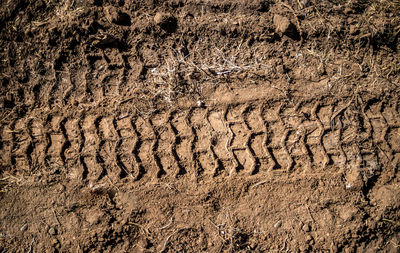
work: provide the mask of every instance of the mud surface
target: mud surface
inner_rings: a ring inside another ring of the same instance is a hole
[[[265,252],[398,252],[400,245],[400,115],[399,58],[400,3],[394,0],[374,1],[271,1],[246,0],[226,1],[73,1],[12,1],[2,0],[0,13],[0,252],[7,252]]]

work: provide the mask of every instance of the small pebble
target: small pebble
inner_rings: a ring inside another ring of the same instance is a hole
[[[22,232],[23,232],[27,230],[28,226],[28,224],[26,224],[24,225],[20,228],[21,233]]]
[[[280,220],[274,224],[274,228],[278,228],[281,227],[282,223],[282,221]]]
[[[55,228],[51,227],[48,231],[49,234],[52,235],[56,235],[57,234],[57,230]]]
[[[302,230],[305,232],[309,232],[311,230],[309,225],[308,224],[304,224],[302,227]]]

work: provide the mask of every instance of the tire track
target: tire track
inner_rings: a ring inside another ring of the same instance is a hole
[[[102,118],[95,115],[88,115],[82,115],[81,126],[83,137],[82,135],[83,144],[81,148],[81,157],[80,159],[85,171],[87,171],[87,179],[92,182],[99,180],[103,176],[107,174],[103,166],[104,162],[100,154],[100,140],[97,131],[96,122]]]
[[[48,144],[47,142],[46,133],[43,122],[41,120],[37,119],[33,119],[29,122],[28,127],[30,136],[32,140],[31,146],[32,150],[30,157],[32,167],[36,168],[41,167],[45,165],[46,152],[46,148]]]
[[[385,160],[388,162],[392,161],[393,157],[393,153],[386,139],[387,134],[389,127],[386,120],[381,113],[383,105],[383,101],[370,100],[372,101],[367,101],[365,108],[365,116],[368,120],[371,126],[371,133],[372,139],[379,151],[378,153],[381,157],[380,158]]]
[[[196,178],[201,178],[212,175],[216,170],[216,164],[212,153],[210,148],[211,146],[211,134],[207,128],[206,124],[207,120],[207,109],[202,108],[192,108],[189,118],[189,122],[192,127],[192,132],[194,136],[194,139],[192,143],[193,161],[197,161],[195,162],[196,168],[195,167]]]
[[[120,161],[119,156],[116,151],[117,147],[120,137],[119,137],[115,127],[116,123],[113,117],[106,116],[108,117],[100,117],[96,119],[95,124],[97,129],[97,133],[100,139],[99,154],[103,163],[104,173],[114,180],[118,180],[123,178],[129,175],[126,169]]]
[[[250,137],[247,144],[250,152],[253,157],[254,162],[254,166],[250,173],[251,175],[259,173],[260,171],[264,172],[269,170],[269,164],[272,162],[268,154],[265,144],[266,138],[266,126],[261,116],[262,112],[262,105],[260,106],[249,105],[244,112],[243,116],[245,123],[247,127],[251,132]]]
[[[171,145],[171,153],[174,159],[175,159],[175,163],[177,164],[177,168],[178,168],[175,174],[175,177],[178,177],[186,174],[187,172],[183,165],[182,167],[180,156],[179,158],[179,156],[177,151],[177,147],[181,142],[182,141],[178,131],[174,126],[172,123],[174,116],[174,115],[176,112],[171,111],[168,116],[168,120],[167,125],[168,123],[168,127],[173,134],[173,141]]]
[[[280,140],[280,149],[284,152],[282,152],[286,158],[283,160],[282,165],[284,164],[283,168],[288,172],[291,171],[291,170],[294,165],[294,161],[290,151],[288,149],[287,145],[287,141],[289,136],[292,131],[292,127],[287,123],[285,121],[283,117],[285,117],[290,118],[294,116],[289,112],[283,112],[284,106],[281,104],[278,108],[277,112],[277,116],[279,120],[282,130],[283,130],[283,134]],[[284,113],[288,114],[289,115],[284,115]]]
[[[134,130],[132,129],[131,120],[128,115],[125,116],[118,119],[113,119],[113,125],[116,130],[118,135],[118,139],[116,147],[117,158],[117,162],[122,170],[134,180],[136,180],[139,176],[139,171],[135,158],[134,154],[134,150],[136,143]]]
[[[322,122],[318,115],[320,111],[321,106],[319,101],[315,103],[315,104],[311,111],[311,115],[312,117],[316,122],[317,123],[319,132],[317,141],[319,146],[322,153],[322,158],[320,158],[322,163],[322,169],[325,169],[330,162],[330,159],[328,155],[325,147],[323,143],[323,138],[326,133],[326,131]],[[329,127],[330,123],[331,122],[325,122]]]
[[[1,160],[1,166],[4,167],[10,167],[12,163],[11,155],[12,153],[14,140],[13,142],[13,134],[11,128],[7,125],[3,125],[1,131],[1,139],[0,144],[1,142],[1,150],[0,154]]]
[[[135,119],[135,126],[136,132],[140,141],[138,146],[136,150],[138,158],[141,162],[144,168],[143,175],[145,175],[148,180],[152,180],[156,178],[159,178],[160,174],[160,165],[157,160],[158,159],[156,153],[158,139],[148,119],[144,119],[144,118],[140,116]]]
[[[232,166],[229,170],[229,175],[231,176],[237,173],[240,169],[240,165],[238,160],[234,153],[232,146],[233,141],[235,137],[235,135],[232,128],[231,129],[231,124],[228,120],[229,116],[228,117],[229,113],[230,106],[227,106],[225,109],[223,118],[225,127],[227,129],[228,133],[228,138],[226,142],[225,148],[229,157],[229,158],[232,162]]]
[[[65,91],[64,94],[64,100],[66,104],[71,104],[71,105],[75,104],[88,103],[88,98],[90,98],[90,94],[86,91],[88,90],[87,84],[86,75],[88,71],[87,69],[89,65],[88,64],[84,64],[83,66],[79,64],[80,65],[76,66],[74,70],[69,72],[70,74],[69,81],[70,79],[71,84],[71,88]]]
[[[291,154],[294,158],[296,167],[304,168],[303,171],[306,172],[310,172],[312,168],[312,154],[310,148],[307,143],[308,134],[310,130],[308,128],[307,124],[311,111],[311,107],[309,101],[304,101],[306,102],[301,102],[296,105],[293,112],[294,114],[294,122],[292,134],[288,138],[288,144],[290,141],[290,145],[289,149]]]
[[[58,86],[61,86],[52,94],[55,95],[55,100],[59,102],[62,109],[65,105],[72,104],[73,104],[73,99],[72,95],[76,89],[77,86],[76,86],[75,82],[71,80],[72,76],[72,75],[68,67],[66,67],[65,70],[60,70],[56,71],[57,80],[59,84]]]
[[[107,175],[115,182],[128,178],[142,182],[150,182],[156,180],[175,180],[188,177],[196,181],[229,176],[248,176],[272,172],[299,173],[325,170],[329,168],[339,173],[343,173],[349,168],[361,170],[366,182],[373,182],[370,178],[381,170],[382,164],[395,163],[399,153],[400,131],[398,115],[398,102],[390,99],[385,101],[373,100],[356,103],[352,100],[342,100],[328,103],[323,100],[317,101],[303,101],[295,105],[276,101],[249,101],[211,106],[163,110],[154,113],[147,118],[142,116],[128,113],[114,115],[105,109],[102,113],[92,110],[82,109],[81,113],[58,112],[48,114],[46,122],[38,118],[26,117],[17,120],[10,125],[3,125],[1,131],[1,163],[3,167],[15,168],[22,171],[29,171],[39,166],[44,166],[51,170],[65,168],[70,178],[87,182],[95,182]]]
[[[224,165],[223,164],[221,160],[215,151],[217,143],[218,143],[219,135],[218,133],[213,126],[210,119],[210,116],[212,112],[211,110],[207,109],[205,116],[206,128],[211,134],[210,139],[210,144],[208,148],[208,152],[210,152],[214,164],[213,165],[208,174],[211,178],[215,177],[221,174],[221,172],[225,171]]]
[[[14,122],[13,131],[13,142],[14,144],[12,148],[12,155],[11,160],[16,170],[21,169],[24,171],[30,171],[31,166],[30,157],[27,153],[32,153],[31,148],[31,138],[27,130],[27,126],[25,120],[26,119],[20,119]]]
[[[262,132],[257,131],[258,129],[257,128],[253,129],[250,125],[248,116],[249,116],[248,112],[253,110],[255,109],[251,106],[253,105],[248,105],[245,109],[243,114],[242,115],[243,120],[245,123],[247,130],[250,131],[250,135],[248,137],[246,145],[247,151],[252,160],[253,164],[253,165],[249,173],[251,175],[257,174],[257,173],[260,169],[260,160],[256,154],[252,146],[255,137],[261,133],[262,135]]]
[[[151,154],[155,164],[156,171],[154,173],[150,173],[156,175],[156,178],[160,178],[167,174],[167,173],[164,169],[160,156],[158,154],[158,148],[160,144],[160,132],[157,131],[154,126],[151,119],[147,119],[146,121],[148,125],[153,133],[155,137],[151,143]]]
[[[245,132],[246,134],[242,136],[243,143],[242,147],[236,150],[237,155],[237,159],[241,166],[244,170],[246,174],[251,175],[258,169],[259,163],[258,158],[252,149],[251,144],[255,134],[250,127],[246,117],[247,113],[251,108],[251,105],[245,103],[239,110],[239,124],[237,124],[241,130],[240,130],[238,134],[241,132]]]
[[[175,146],[176,154],[180,162],[182,167],[187,175],[194,177],[195,174],[193,170],[194,166],[193,153],[193,149],[194,145],[193,144],[195,137],[189,124],[190,110],[186,111],[188,112],[182,111],[176,111],[171,114],[170,123],[172,129],[176,130],[176,144]]]
[[[287,135],[283,135],[280,133],[285,133],[284,123],[280,116],[280,113],[282,105],[280,104],[275,108],[271,108],[268,104],[264,110],[265,114],[264,116],[267,128],[267,133],[268,141],[267,148],[272,158],[275,162],[275,170],[280,170],[287,171],[289,164],[287,158],[287,154],[284,150],[282,145],[285,142]]]
[[[69,177],[73,179],[82,180],[80,181],[87,179],[87,171],[81,162],[80,155],[81,148],[83,144],[82,135],[81,130],[79,124],[79,117],[75,118],[65,118],[62,122],[62,128],[67,140],[63,147],[66,167],[69,168],[68,173]]]
[[[159,174],[160,177],[164,176],[168,176],[175,177],[180,173],[180,166],[178,161],[173,153],[173,147],[175,140],[175,135],[173,131],[170,126],[169,119],[170,117],[168,112],[154,114],[150,121],[158,140],[157,145],[155,152],[158,160],[160,161],[159,169],[160,167]]]
[[[63,79],[60,74],[64,73],[63,72],[62,67],[62,57],[64,57],[60,55],[58,59],[55,60],[53,64],[51,69],[49,71],[50,73],[48,77],[47,75],[47,81],[45,84],[41,86],[45,89],[45,92],[44,97],[48,103],[48,107],[51,108],[62,108],[62,104],[63,102],[62,100],[63,96],[62,91],[62,87],[59,87],[63,84]]]
[[[371,152],[367,152],[372,149],[361,150],[363,156],[362,167],[366,183],[366,191],[369,191],[373,187],[383,168],[394,168],[397,166],[399,159],[399,149],[400,133],[398,125],[398,113],[397,108],[398,104],[397,100],[390,104],[391,101],[383,100],[371,100],[366,103],[364,116],[369,120],[371,127],[372,142],[376,148]]]
[[[53,114],[48,117],[46,126],[47,125],[48,132],[46,135],[48,140],[48,144],[46,148],[46,163],[50,170],[57,168],[61,168],[64,166],[65,158],[63,154],[63,147],[65,142],[66,142],[64,134],[61,129],[60,125],[63,117],[57,114]]]
[[[320,118],[325,118],[324,127],[325,131],[325,135],[323,137],[323,144],[329,158],[329,163],[333,165],[343,166],[346,164],[347,158],[343,148],[342,139],[342,122],[349,126],[348,122],[342,120],[342,114],[346,108],[347,109],[350,104],[344,105],[340,102],[329,106],[327,106],[325,115],[321,110],[321,114]],[[352,128],[358,125],[358,119]]]
[[[267,172],[269,172],[279,168],[279,165],[277,161],[272,152],[272,150],[269,146],[270,143],[272,138],[270,137],[271,133],[269,130],[269,124],[266,119],[265,115],[267,115],[267,110],[266,112],[267,106],[263,103],[260,108],[260,112],[259,112],[258,116],[263,123],[263,131],[265,132],[264,137],[261,144],[262,148],[266,155],[267,163],[271,165],[267,167]]]
[[[223,110],[219,109],[214,109],[209,111],[207,118],[210,127],[214,133],[212,140],[211,146],[213,154],[216,156],[218,166],[215,172],[214,176],[227,175],[235,168],[234,163],[232,160],[232,156],[231,152],[228,148],[228,143],[232,137],[227,125],[226,121],[224,120],[226,113],[227,108]]]
[[[133,154],[134,162],[133,160],[135,172],[134,175],[135,180],[138,180],[142,178],[145,173],[145,170],[141,159],[139,156],[139,151],[142,144],[142,141],[141,136],[136,127],[135,123],[137,119],[137,117],[133,118],[132,117],[129,121],[130,125],[127,127],[131,127],[133,131],[132,133],[134,137],[134,141],[133,148],[131,152]]]

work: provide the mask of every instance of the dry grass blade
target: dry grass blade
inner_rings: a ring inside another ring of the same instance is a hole
[[[196,53],[185,55],[173,48],[170,48],[170,53],[164,57],[163,63],[150,71],[151,83],[154,88],[152,92],[153,96],[162,96],[166,102],[171,103],[175,98],[181,94],[194,93],[201,92],[203,86],[212,85],[227,79],[237,77],[241,74],[250,74],[249,79],[253,78],[255,79],[260,78],[256,71],[264,71],[270,67],[263,58],[260,60],[255,57],[249,59],[244,57],[241,53],[239,45],[235,51],[229,54],[224,53],[223,49],[215,47],[211,51],[208,58]]]

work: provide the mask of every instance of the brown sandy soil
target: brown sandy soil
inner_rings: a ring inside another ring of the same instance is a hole
[[[400,252],[400,246],[400,59],[399,55],[400,5],[399,0],[337,0],[319,1],[237,0],[233,1],[157,0],[126,1],[122,0],[63,1],[43,0],[1,0],[0,25],[0,252]]]

